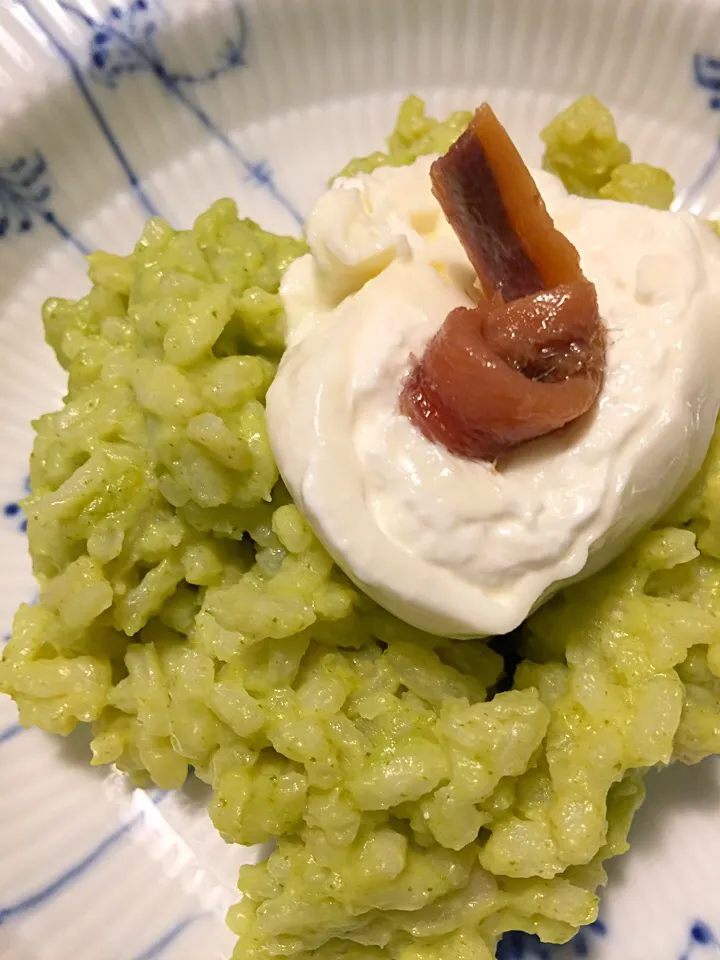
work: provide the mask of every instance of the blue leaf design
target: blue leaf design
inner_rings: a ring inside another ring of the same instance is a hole
[[[52,192],[47,161],[40,151],[20,156],[5,164],[0,163],[0,238],[7,237],[13,234],[25,234],[31,231],[37,222],[51,223],[64,239],[68,240],[82,253],[87,253],[86,249],[70,232],[65,226],[59,223],[49,208]]]
[[[83,24],[90,32],[89,46],[90,78],[109,89],[115,89],[125,75],[143,72],[155,77],[168,94],[185,107],[205,129],[223,145],[242,169],[243,174],[263,188],[301,225],[305,220],[291,202],[278,190],[268,164],[254,162],[245,156],[227,134],[219,127],[191,94],[191,87],[214,81],[226,73],[246,65],[246,50],[248,39],[248,24],[243,8],[237,2],[233,7],[237,28],[235,36],[226,39],[213,64],[203,71],[195,73],[179,71],[170,63],[156,41],[160,34],[157,26],[165,13],[159,0],[132,0],[126,7],[112,6],[104,19],[92,15],[68,0],[58,0],[58,5],[67,13]],[[93,107],[105,135],[115,152],[119,154],[117,141],[102,111],[93,103]],[[92,101],[90,91],[82,90],[87,100]],[[122,157],[122,161],[127,173],[128,162]]]
[[[248,172],[248,179],[253,180],[262,185],[268,185],[272,183],[273,176],[272,171],[267,161],[262,160],[251,166]]]
[[[0,903],[0,926],[12,918],[19,917],[48,903],[92,868],[127,836],[145,817],[145,811],[141,811],[105,837],[81,859],[71,865],[62,873],[55,877],[38,890],[22,899],[4,906]],[[149,794],[154,803],[161,802],[165,792],[155,792]]]
[[[691,928],[691,939],[696,943],[700,945],[708,945],[713,944],[715,939],[711,929],[710,929],[708,925],[701,921],[697,921]]]
[[[13,724],[0,731],[0,744],[8,742],[23,733],[27,729],[17,724]]]
[[[2,509],[4,517],[8,520],[12,521],[12,525],[20,532],[25,532],[27,528],[27,521],[23,514],[19,503],[15,502],[5,503]]]
[[[193,924],[202,918],[206,914],[194,914],[183,919],[176,924],[149,946],[134,958],[134,960],[155,960],[166,952],[169,947]]]
[[[51,197],[51,190],[49,185],[45,184],[40,187],[32,196],[33,203],[43,204]]]
[[[2,514],[4,518],[10,522],[13,527],[21,532],[25,532],[27,528],[27,520],[24,514],[21,506],[19,500],[14,500],[2,504]],[[29,494],[30,490],[30,484],[29,477],[25,477],[22,486],[23,496]]]
[[[695,84],[702,90],[709,93],[708,105],[712,111],[720,110],[720,57],[695,53],[692,59],[692,68]],[[679,191],[674,205],[676,209],[691,208],[693,201],[702,194],[707,186],[715,177],[720,167],[720,141],[695,177],[686,187]]]
[[[238,36],[230,38],[218,55],[216,64],[197,74],[174,71],[154,44],[154,38],[158,31],[158,18],[164,17],[164,11],[158,0],[135,0],[125,9],[119,6],[111,7],[105,19],[96,18],[70,3],[61,0],[60,6],[67,12],[82,21],[92,32],[90,40],[90,54],[91,72],[95,81],[111,89],[115,88],[120,78],[125,74],[141,71],[152,73],[168,84],[191,84],[212,81],[228,71],[246,65],[245,50],[247,39],[247,25],[243,11],[237,6]]]
[[[691,926],[686,950],[678,960],[692,960],[699,959],[700,955],[707,956],[708,952],[707,948],[710,948],[710,953],[715,957],[720,950],[720,941],[715,935],[711,927],[705,922],[701,920],[695,920]]]
[[[698,85],[703,88],[715,92],[720,91],[720,58],[695,54],[693,61],[695,79]]]

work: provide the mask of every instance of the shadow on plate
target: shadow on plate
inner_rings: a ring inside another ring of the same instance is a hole
[[[103,767],[91,767],[92,753],[90,745],[92,738],[91,725],[80,723],[68,736],[52,738],[56,741],[59,757],[63,763],[86,770],[90,769],[100,777],[104,777],[107,773]]]
[[[646,778],[647,798],[633,825],[630,836],[631,847],[653,846],[666,828],[665,821],[668,815],[677,816],[684,812],[715,813],[720,809],[720,769],[717,758],[712,757],[694,766],[674,765],[664,770],[651,771]]]
[[[198,807],[207,808],[211,800],[213,795],[211,787],[202,781],[196,776],[192,767],[190,767],[190,772],[181,790],[185,800]]]

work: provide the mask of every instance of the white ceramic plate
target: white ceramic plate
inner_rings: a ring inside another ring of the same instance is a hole
[[[677,179],[682,205],[709,215],[719,206],[720,4],[711,0],[167,0],[0,0],[0,632],[8,634],[14,607],[34,595],[21,512],[33,417],[58,404],[65,382],[41,336],[40,303],[49,294],[76,295],[86,290],[82,253],[95,247],[127,252],[149,213],[159,212],[183,226],[219,195],[235,195],[243,212],[271,229],[294,231],[326,181],[348,158],[379,147],[403,95],[419,91],[439,114],[489,98],[530,160],[539,160],[538,132],[545,121],[579,93],[594,92],[611,105],[637,157],[669,168]],[[0,959],[5,960],[211,960],[229,955],[233,944],[222,917],[234,898],[237,866],[256,854],[223,845],[205,817],[206,792],[195,782],[174,796],[130,790],[117,774],[89,769],[87,740],[78,734],[64,741],[18,728],[12,703],[0,700]],[[715,763],[651,776],[648,801],[633,830],[633,852],[612,867],[612,882],[603,904],[603,920],[558,953],[509,937],[500,953],[507,960],[562,956],[620,960],[703,960],[720,955],[720,781]]]

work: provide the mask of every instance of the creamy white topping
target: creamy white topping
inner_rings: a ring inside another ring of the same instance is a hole
[[[336,183],[318,204],[307,225],[311,254],[294,263],[281,288],[288,315],[288,347],[268,397],[267,412],[271,443],[285,484],[336,561],[360,587],[398,617],[431,632],[453,636],[492,635],[511,631],[561,583],[591,573],[610,561],[637,531],[665,511],[698,470],[709,445],[720,403],[720,243],[691,215],[660,212],[637,206],[568,196],[558,181],[539,171],[534,176],[556,225],[578,247],[584,272],[596,284],[602,318],[608,330],[607,375],[594,411],[565,431],[531,443],[508,457],[500,467],[461,459],[429,441],[397,409],[402,382],[451,309],[471,303],[474,274],[464,252],[431,193],[428,157],[408,168],[388,169]]]

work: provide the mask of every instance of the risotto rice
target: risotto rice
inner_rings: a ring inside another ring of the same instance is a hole
[[[283,269],[305,250],[303,242],[266,233],[222,199],[184,232],[151,220],[130,257],[96,253],[89,258],[92,291],[78,302],[50,299],[43,310],[46,336],[70,378],[64,409],[37,420],[26,514],[41,602],[20,607],[0,668],[0,689],[17,700],[22,723],[66,735],[80,722],[93,724],[93,763],[114,763],[138,782],[178,788],[192,767],[212,787],[211,818],[227,841],[250,844],[278,838],[269,860],[241,871],[242,901],[229,913],[239,958],[314,957],[318,960],[479,960],[490,958],[503,931],[520,929],[562,942],[595,917],[605,858],[623,852],[632,815],[643,798],[642,772],[675,760],[691,764],[720,749],[720,439],[716,439],[702,474],[674,511],[609,569],[553,599],[529,621],[521,636],[498,643],[448,641],[423,634],[387,615],[356,590],[332,564],[280,483],[265,431],[263,400],[283,347],[283,312],[278,290]],[[632,161],[608,113],[594,98],[583,98],[547,127],[545,165],[577,192],[668,207],[673,183],[664,172]],[[470,119],[458,113],[443,124],[427,119],[421,102],[412,97],[403,107],[387,151],[350,164],[352,173],[446,149]],[[513,672],[497,651],[513,646],[523,659]]]

